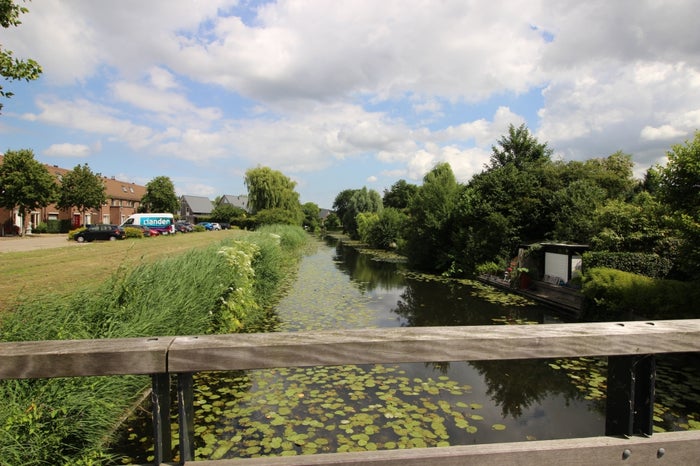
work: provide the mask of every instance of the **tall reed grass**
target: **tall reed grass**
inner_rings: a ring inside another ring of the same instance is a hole
[[[4,313],[0,322],[0,342],[68,339],[111,338],[203,334],[217,332],[258,331],[275,327],[270,309],[292,276],[308,236],[300,227],[272,226],[245,237],[245,241],[255,243],[256,254],[251,259],[254,277],[251,283],[242,283],[240,272],[220,253],[221,249],[235,247],[235,242],[225,241],[219,246],[195,250],[156,262],[119,270],[97,290],[78,289],[66,296],[46,296],[23,303],[11,312]],[[138,376],[110,377],[64,378],[41,380],[0,381],[0,395],[3,405],[0,415],[0,465],[101,464],[114,461],[102,452],[117,421],[150,383],[148,377]],[[230,320],[221,318],[226,300],[232,299],[231,291],[246,285],[255,304],[249,307],[255,312],[245,312],[239,325],[231,325]]]

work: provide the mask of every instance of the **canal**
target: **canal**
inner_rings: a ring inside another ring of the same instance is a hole
[[[579,358],[570,360],[546,360],[459,362],[427,361],[419,364],[325,367],[200,374],[196,377],[195,402],[196,459],[212,459],[438,446],[596,436],[605,434],[605,359]],[[474,282],[449,280],[409,273],[401,263],[379,261],[332,240],[317,240],[301,263],[297,281],[277,307],[278,331],[290,331],[411,326],[539,324],[562,322],[556,312],[516,296]],[[690,357],[659,361],[658,401],[655,419],[656,430],[700,429],[699,400],[696,390],[699,379],[696,360]],[[136,462],[149,461],[147,416],[133,421],[125,435],[129,458]]]

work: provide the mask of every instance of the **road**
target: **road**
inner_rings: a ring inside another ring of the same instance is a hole
[[[29,251],[48,248],[69,247],[81,246],[75,241],[68,241],[66,234],[40,234],[36,235],[29,235],[22,237],[0,237],[0,253]]]

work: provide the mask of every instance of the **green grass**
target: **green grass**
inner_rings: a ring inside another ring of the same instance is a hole
[[[248,287],[254,303],[242,316],[238,331],[257,331],[266,326],[270,308],[292,276],[306,234],[300,228],[279,227],[251,234],[223,237],[217,242],[186,249],[180,253],[112,264],[112,275],[100,283],[93,279],[89,283],[73,284],[73,288],[62,294],[45,294],[23,302],[0,316],[0,341],[134,337],[201,334],[232,331],[230,320],[222,319],[223,301],[233,289]],[[150,383],[147,377],[126,376],[14,381],[0,381],[0,398],[4,400],[0,416],[0,464],[93,464],[106,461],[101,452],[116,422]],[[248,283],[220,250],[225,246],[236,248],[237,240],[255,243],[258,252],[252,260],[255,281]],[[111,256],[116,257],[128,250],[124,249]],[[206,233],[191,236],[211,237]]]

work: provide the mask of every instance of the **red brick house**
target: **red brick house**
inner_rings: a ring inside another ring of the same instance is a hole
[[[57,208],[55,204],[51,204],[44,208],[35,210],[30,213],[30,225],[34,227],[41,223],[45,223],[51,220],[70,220],[71,228],[87,224],[103,223],[108,224],[120,224],[130,215],[137,212],[141,199],[146,192],[146,187],[128,182],[117,180],[113,177],[102,177],[106,190],[106,203],[99,209],[89,211],[83,214],[75,208],[61,210]],[[0,236],[15,235],[22,220],[16,209],[12,211],[0,207]],[[71,170],[52,165],[44,164],[48,171],[55,177],[57,184],[60,184],[63,175]],[[0,165],[4,156],[0,155]]]

